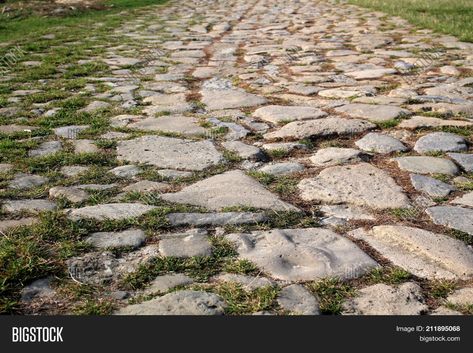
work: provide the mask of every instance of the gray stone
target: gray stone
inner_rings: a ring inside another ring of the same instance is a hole
[[[49,200],[39,199],[25,199],[21,200],[9,200],[5,201],[3,206],[5,211],[13,213],[17,212],[28,211],[26,212],[36,213],[46,211],[51,211],[56,209],[56,203]]]
[[[172,289],[177,287],[189,285],[195,282],[193,279],[184,274],[178,273],[173,274],[168,274],[159,276],[154,279],[145,290],[145,293],[150,294],[156,294],[165,293]]]
[[[473,192],[470,192],[465,194],[461,197],[458,197],[454,199],[451,203],[471,207],[473,208]]]
[[[89,170],[89,167],[83,166],[65,166],[60,169],[61,173],[68,177],[74,177],[78,175],[83,174]]]
[[[94,101],[90,103],[85,107],[79,110],[79,112],[92,113],[97,112],[97,111],[106,109],[112,106],[108,103],[103,101]]]
[[[384,77],[384,76],[389,75],[395,74],[397,71],[393,69],[389,69],[382,68],[378,69],[371,69],[355,71],[345,73],[346,75],[358,80],[373,79]]]
[[[449,160],[441,158],[425,156],[407,156],[405,157],[394,158],[393,160],[397,162],[400,169],[410,172],[414,173],[425,174],[443,174],[454,175],[458,173],[459,171],[457,167],[454,163]]]
[[[352,119],[347,119],[332,117],[322,119],[303,121],[295,121],[287,124],[278,130],[264,135],[264,139],[285,138],[289,138],[302,139],[308,137],[322,137],[334,135],[351,135],[360,133],[375,128],[375,125],[364,120]]]
[[[454,160],[467,172],[473,172],[473,154],[450,153],[449,153],[447,155]]]
[[[74,203],[79,203],[84,201],[88,199],[89,195],[86,191],[79,189],[75,187],[66,187],[56,186],[58,187],[54,187],[50,188],[49,192],[49,196],[52,198],[58,198],[62,197]]]
[[[149,164],[162,168],[172,168],[188,170],[202,170],[206,168],[217,164],[223,161],[223,156],[218,152],[210,141],[196,141],[158,136],[144,136],[133,140],[119,141],[117,147],[117,159],[140,163]]]
[[[375,220],[375,217],[360,207],[345,205],[325,205],[320,208],[320,212],[327,216],[349,221],[354,220]]]
[[[447,299],[446,300],[450,303],[456,305],[464,306],[473,305],[473,287],[466,287],[454,291],[452,294],[448,295]]]
[[[82,139],[78,140],[74,140],[72,143],[74,147],[74,153],[78,154],[83,153],[96,153],[100,151],[98,147],[95,145],[95,141],[93,140],[85,139]]]
[[[192,229],[182,233],[173,233],[161,235],[161,239],[159,242],[159,251],[163,256],[180,257],[207,256],[211,256],[211,244],[207,236],[207,231],[198,229]]]
[[[183,178],[191,177],[193,175],[192,172],[174,170],[170,169],[161,169],[163,170],[158,170],[157,172],[161,177],[172,180]]]
[[[102,204],[74,209],[70,209],[66,210],[66,213],[69,218],[75,221],[86,218],[92,218],[100,221],[105,220],[120,220],[139,217],[144,214],[156,208],[155,206],[151,206],[138,203],[113,203],[111,204]]]
[[[106,248],[129,247],[138,248],[143,244],[146,238],[145,234],[142,230],[136,229],[131,229],[118,232],[99,232],[93,233],[85,239],[85,242],[97,248]]]
[[[473,252],[461,241],[445,235],[433,233],[422,229],[403,226],[377,226],[368,231],[361,229],[356,230],[350,233],[351,236],[366,242],[383,256],[395,265],[400,267],[421,278],[434,279],[467,279],[473,277]]]
[[[443,127],[452,126],[457,127],[461,127],[472,126],[473,124],[472,122],[461,120],[457,120],[443,119],[431,117],[419,116],[415,116],[408,119],[404,120],[397,126],[400,128],[411,129],[415,129],[424,127],[428,128]]]
[[[264,209],[269,209],[283,211],[297,211],[297,208],[287,203],[282,201],[276,196],[267,190],[259,183],[239,170],[235,170],[214,176],[191,185],[184,188],[180,191],[175,193],[162,194],[162,198],[167,201],[201,206],[213,210],[219,210],[225,207],[233,207],[246,206]]]
[[[376,262],[363,252],[354,244],[347,239],[329,230],[320,228],[309,228],[305,229],[275,229],[268,231],[258,231],[250,233],[230,234],[225,237],[236,245],[239,257],[253,262],[260,268],[276,279],[292,281],[308,281],[326,277],[336,277],[347,278],[354,273],[360,275],[377,266]]]
[[[298,150],[300,149],[304,150],[307,149],[307,146],[301,143],[287,142],[285,143],[270,143],[264,144],[263,143],[262,148],[267,151],[279,151],[290,152],[294,150]]]
[[[231,109],[236,108],[249,107],[261,105],[266,103],[266,98],[259,96],[239,90],[234,89],[220,90],[213,90],[205,89],[201,91],[202,97],[201,101],[206,105],[207,109],[212,110]]]
[[[242,159],[259,160],[264,159],[264,155],[261,150],[257,147],[250,145],[244,143],[239,141],[228,141],[221,144],[226,149],[235,153]]]
[[[337,166],[324,169],[316,178],[304,179],[299,183],[298,187],[301,192],[301,198],[306,201],[320,201],[332,203],[349,203],[358,206],[366,206],[377,209],[402,208],[409,206],[409,202],[401,187],[397,185],[393,179],[385,172],[367,163],[359,163],[361,164],[346,166]]]
[[[170,185],[165,183],[144,180],[129,185],[123,188],[124,193],[125,192],[138,192],[142,193],[149,192],[162,192],[168,189],[169,189]]]
[[[24,287],[21,291],[21,302],[30,302],[36,299],[46,300],[51,298],[54,296],[55,292],[51,286],[52,277],[48,277],[46,278],[42,278],[34,281],[28,285]]]
[[[0,221],[0,235],[1,233],[5,233],[8,231],[13,230],[20,227],[26,226],[30,226],[38,222],[38,219],[33,217],[27,217],[29,218],[25,218],[10,220],[4,220]]]
[[[344,303],[344,314],[355,315],[418,315],[428,311],[428,306],[424,303],[424,299],[420,288],[416,283],[408,282],[396,287],[391,286],[381,283],[364,288],[359,291],[358,296]]]
[[[135,165],[126,165],[122,166],[116,167],[108,171],[118,177],[125,178],[131,178],[137,175],[142,172],[141,168]]]
[[[466,142],[466,140],[462,137],[454,134],[442,132],[434,132],[426,135],[418,139],[414,147],[414,150],[420,153],[433,152],[448,152],[463,151],[468,149]]]
[[[146,103],[151,103],[151,105],[142,111],[151,116],[160,113],[167,112],[175,114],[182,113],[192,110],[192,105],[186,101],[186,95],[183,93],[179,93],[175,94],[156,94],[150,97],[146,97],[143,101]]]
[[[40,144],[38,148],[29,151],[28,155],[31,157],[40,157],[50,155],[60,151],[62,149],[62,145],[61,142],[57,141],[47,141],[49,142],[44,142]]]
[[[342,164],[350,164],[362,161],[362,152],[358,150],[350,148],[345,148],[329,147],[327,148],[319,149],[314,155],[309,158],[310,160],[315,166],[322,167],[332,166]]]
[[[42,185],[48,182],[48,178],[36,175],[31,175],[23,173],[19,173],[17,174],[16,174],[14,179],[9,183],[9,187],[13,189],[27,189]]]
[[[199,120],[195,118],[177,115],[170,115],[172,116],[150,117],[130,124],[126,127],[133,129],[145,131],[159,131],[167,133],[171,133],[180,134],[184,136],[189,136],[202,135],[206,133],[206,129],[199,125]]]
[[[223,315],[226,305],[221,297],[215,294],[206,292],[198,291],[183,290],[170,293],[158,298],[138,304],[130,305],[119,310],[114,314],[121,315]]]
[[[254,117],[276,124],[283,122],[288,122],[296,120],[306,120],[322,118],[328,114],[317,108],[312,107],[290,106],[286,106],[268,105],[270,106],[265,106],[256,110],[253,114]]]
[[[285,162],[281,163],[273,163],[264,165],[263,167],[259,169],[259,171],[268,174],[276,176],[283,175],[293,174],[294,173],[303,171],[305,169],[303,165],[299,163],[295,162]]]
[[[135,121],[139,121],[143,117],[136,115],[131,115],[126,114],[122,115],[119,115],[114,117],[110,119],[110,125],[111,127],[120,128],[127,127],[127,126]]]
[[[282,309],[296,315],[316,315],[320,314],[319,309],[319,305],[318,301],[314,295],[301,285],[293,284],[282,289],[277,298],[277,302]]]
[[[60,137],[67,139],[76,139],[78,135],[81,131],[85,130],[91,126],[88,125],[74,125],[70,126],[66,126],[53,129],[55,134]]]
[[[0,125],[0,133],[7,134],[12,134],[20,132],[30,132],[37,129],[37,127],[22,125],[11,124],[9,125]],[[6,114],[1,114],[4,115]]]
[[[435,207],[431,207],[426,210],[427,213],[435,224],[441,225],[461,231],[473,235],[473,210],[465,208],[452,206],[437,206]]]
[[[208,225],[215,226],[234,225],[249,224],[253,224],[265,222],[267,218],[264,213],[240,212],[224,212],[220,213],[171,213],[166,216],[167,219],[172,226],[182,226],[186,225],[199,226],[204,226]]]
[[[211,281],[220,282],[224,282],[235,283],[241,286],[244,290],[251,291],[260,288],[264,287],[273,286],[277,283],[267,278],[263,277],[254,277],[245,275],[228,273],[224,273],[218,275],[211,278]]]
[[[405,151],[407,150],[407,147],[401,142],[395,138],[390,136],[378,133],[369,133],[361,139],[355,142],[356,146],[365,151],[385,154],[394,152]]]
[[[365,119],[374,122],[380,122],[387,121],[403,116],[409,115],[410,111],[401,108],[397,106],[386,105],[376,104],[369,104],[354,103],[335,108],[335,110],[339,113],[347,114],[352,117],[356,118]]]
[[[419,191],[424,193],[432,197],[444,197],[451,193],[451,192],[456,190],[456,188],[448,184],[433,178],[415,174],[410,175],[411,182],[414,188]]]

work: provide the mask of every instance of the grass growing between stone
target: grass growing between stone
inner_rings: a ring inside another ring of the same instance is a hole
[[[366,7],[393,15],[402,17],[417,26],[431,29],[435,31],[456,36],[461,40],[466,41],[473,42],[473,28],[470,23],[473,23],[473,3],[469,0],[399,0],[395,1],[389,0],[348,0],[349,3]]]

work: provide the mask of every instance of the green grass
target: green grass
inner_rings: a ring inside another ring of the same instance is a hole
[[[308,288],[319,297],[320,303],[320,310],[322,314],[337,315],[343,311],[343,302],[347,299],[354,296],[355,292],[354,288],[349,284],[342,281],[336,278],[330,278],[308,284]]]
[[[366,7],[393,15],[402,17],[417,26],[431,29],[435,31],[456,36],[463,41],[473,42],[473,5],[472,0],[400,0],[348,0],[349,3]]]
[[[92,10],[77,11],[67,16],[47,17],[42,17],[33,15],[25,18],[12,19],[4,15],[0,15],[0,42],[22,38],[30,38],[51,33],[58,33],[52,30],[53,27],[63,26],[76,31],[80,25],[81,30],[95,25],[97,21],[104,20],[105,15],[116,14],[124,10],[131,10],[142,7],[151,5],[162,4],[167,0],[107,0],[105,4],[114,6],[107,9],[98,11]],[[106,19],[108,25],[114,25],[124,20],[118,16],[111,16]],[[63,31],[65,36],[70,31]]]

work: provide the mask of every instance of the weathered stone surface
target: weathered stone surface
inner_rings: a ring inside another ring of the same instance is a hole
[[[209,225],[218,226],[230,225],[249,224],[261,223],[267,220],[267,218],[263,213],[241,212],[223,212],[221,213],[169,213],[166,217],[170,224],[174,226],[182,226],[186,225],[201,226]]]
[[[183,93],[178,93],[174,94],[156,94],[150,97],[146,97],[143,101],[146,103],[151,103],[151,106],[146,107],[142,112],[146,114],[152,116],[156,114],[165,112],[170,113],[177,114],[186,112],[192,110],[192,105],[186,101],[186,95]]]
[[[33,213],[36,213],[44,211],[53,211],[56,207],[56,203],[49,200],[39,199],[24,199],[22,200],[8,200],[4,202],[3,206],[4,210],[11,213],[25,211]]]
[[[401,142],[395,138],[390,136],[378,133],[369,133],[361,139],[355,142],[356,146],[365,151],[385,154],[394,152],[405,151],[407,150],[407,147]]]
[[[133,165],[123,165],[125,166],[120,166],[112,169],[108,171],[116,176],[123,178],[131,178],[137,175],[143,171],[140,167]]]
[[[194,281],[193,279],[184,274],[178,273],[174,274],[168,274],[159,276],[154,279],[145,290],[145,293],[150,294],[165,293],[170,290],[176,287],[181,286],[191,285]]]
[[[296,120],[306,120],[322,118],[328,114],[317,108],[312,107],[290,106],[284,106],[270,105],[257,109],[253,114],[254,117],[276,124],[283,122],[288,122]]]
[[[267,151],[279,151],[290,152],[294,150],[300,149],[305,150],[303,149],[307,149],[307,146],[300,143],[288,142],[286,143],[270,143],[264,144],[263,143],[262,148]]]
[[[53,277],[45,277],[47,278],[42,278],[34,281],[28,285],[24,287],[21,291],[21,302],[30,302],[37,299],[45,300],[54,296],[55,292],[51,285]]]
[[[350,241],[329,230],[320,228],[308,228],[306,229],[275,229],[268,231],[260,231],[249,233],[232,234],[225,236],[228,240],[234,242],[240,257],[251,261],[267,273],[276,279],[292,281],[307,281],[327,277],[337,276],[343,278],[349,277],[354,273],[360,275],[377,266],[376,262],[369,257]]]
[[[447,155],[451,158],[457,163],[467,172],[473,172],[473,154],[452,153],[448,153]]]
[[[234,89],[220,90],[213,90],[205,89],[201,91],[202,97],[201,101],[206,105],[207,109],[212,110],[231,109],[236,108],[249,107],[261,105],[266,103],[266,98],[259,96],[239,90]]]
[[[67,139],[76,139],[78,135],[81,131],[85,130],[91,126],[88,125],[73,125],[69,126],[65,126],[53,129],[56,136],[61,137]]]
[[[461,197],[458,197],[454,199],[451,203],[471,207],[473,208],[473,192],[470,192],[465,194]]]
[[[125,141],[119,141],[117,147],[117,159],[140,163],[149,164],[162,168],[172,168],[188,170],[202,170],[213,165],[215,165],[223,161],[223,156],[218,152],[210,141],[196,141],[158,136],[146,136]]]
[[[163,116],[155,118],[153,116],[127,125],[128,128],[145,131],[157,131],[180,134],[186,136],[205,135],[206,129],[200,126],[198,119],[191,117],[171,115],[172,116]]]
[[[74,203],[79,203],[87,199],[88,199],[89,196],[87,192],[83,190],[79,189],[75,187],[66,187],[56,186],[58,187],[54,187],[50,188],[49,192],[49,196],[52,198],[57,198],[62,197]]]
[[[456,190],[456,188],[448,184],[433,178],[415,174],[410,175],[411,182],[415,189],[428,195],[432,197],[444,197],[451,193],[451,192]]]
[[[341,166],[331,167],[324,170],[315,178],[303,179],[298,185],[303,200],[310,201],[314,200],[335,203],[348,203],[359,206],[366,206],[377,209],[400,208],[409,206],[409,202],[401,187],[397,185],[393,179],[385,172],[367,163],[361,163],[353,166]]]
[[[332,117],[322,119],[303,121],[295,121],[287,124],[277,131],[265,134],[264,139],[285,138],[293,138],[300,139],[308,137],[321,137],[333,135],[348,135],[357,134],[374,128],[375,125],[364,120],[352,119],[347,119]]]
[[[85,107],[79,110],[81,112],[92,113],[96,112],[100,110],[104,110],[110,107],[111,106],[110,103],[109,103],[102,101],[93,101]]]
[[[264,173],[277,176],[280,175],[286,175],[294,173],[303,171],[305,169],[303,165],[299,163],[295,162],[286,162],[282,163],[277,163],[267,164],[265,165],[261,168],[258,170]]]
[[[354,237],[365,241],[395,265],[403,268],[421,278],[434,279],[467,279],[473,277],[473,252],[463,242],[445,235],[433,233],[428,231],[417,228],[402,226],[377,226],[368,231],[361,229],[356,230],[350,233]]]
[[[126,247],[130,247],[137,248],[142,245],[146,238],[145,234],[142,230],[136,229],[131,229],[118,232],[99,232],[93,233],[85,239],[85,242],[95,247],[100,248],[109,248]]]
[[[356,118],[365,119],[374,122],[379,122],[391,120],[401,116],[405,116],[410,114],[410,112],[397,106],[386,105],[376,104],[371,104],[352,103],[334,109],[339,113],[347,114],[350,116]]]
[[[192,229],[183,233],[172,233],[164,235],[161,235],[161,239],[159,242],[159,251],[163,256],[182,257],[205,256],[210,256],[211,252],[211,244],[207,236],[207,232],[199,229]]]
[[[138,304],[130,305],[119,310],[114,314],[121,315],[222,315],[226,305],[222,298],[212,293],[197,291],[184,290],[170,293],[158,298]]]
[[[237,154],[239,158],[254,160],[259,160],[264,159],[264,155],[258,147],[246,144],[242,142],[238,141],[228,141],[221,144],[224,148]]]
[[[198,182],[182,189],[181,191],[174,193],[163,194],[162,198],[167,201],[195,205],[205,207],[212,210],[219,210],[224,207],[241,206],[248,206],[257,208],[286,211],[296,211],[297,208],[285,202],[281,201],[278,197],[267,190],[255,180],[239,170],[235,170],[223,173]]]
[[[167,179],[174,180],[182,178],[187,178],[193,176],[192,172],[185,171],[181,171],[169,169],[162,169],[157,171],[158,174],[162,177]]]
[[[425,174],[445,174],[454,175],[458,173],[459,171],[457,167],[454,163],[449,160],[441,158],[425,156],[407,156],[392,159],[397,162],[400,169],[410,172],[414,173]]]
[[[469,209],[460,207],[450,206],[437,206],[426,209],[426,211],[434,223],[468,233],[473,235],[473,209]]]
[[[431,117],[419,116],[414,116],[410,118],[403,121],[397,126],[401,128],[411,129],[415,129],[423,127],[431,127],[429,128],[438,127],[452,126],[459,127],[472,126],[473,123],[467,121],[461,120],[456,120],[435,118]]]
[[[96,146],[94,141],[93,140],[85,139],[82,139],[78,140],[73,140],[72,143],[74,147],[74,153],[78,154],[81,153],[96,153],[100,151],[100,149]]]
[[[319,315],[319,305],[318,301],[315,296],[301,285],[293,284],[282,289],[277,298],[277,302],[282,309],[296,315]]]
[[[38,148],[29,151],[28,155],[31,157],[40,157],[50,155],[60,151],[62,149],[62,145],[61,142],[57,141],[49,141],[41,144],[40,144]]]
[[[329,147],[327,148],[319,149],[314,155],[309,158],[312,163],[316,166],[324,167],[337,165],[342,164],[347,164],[356,163],[362,161],[362,152],[358,150],[350,148],[345,148]]]
[[[66,213],[69,218],[73,220],[79,220],[85,218],[90,218],[98,220],[105,220],[109,219],[114,220],[118,220],[139,217],[157,207],[137,203],[112,203],[110,204],[103,204],[91,206],[88,206],[76,209],[70,209],[66,210]]]
[[[418,315],[424,313],[428,308],[424,301],[420,287],[413,282],[404,283],[397,287],[389,286],[382,283],[363,288],[359,291],[358,296],[344,303],[344,314],[355,315]]]
[[[19,173],[17,174],[16,174],[13,180],[9,183],[9,187],[13,189],[27,189],[42,185],[48,182],[48,178],[37,175],[32,175],[23,173]]]
[[[169,185],[165,183],[159,182],[150,181],[146,180],[143,180],[129,185],[123,188],[124,193],[125,192],[138,192],[142,193],[147,192],[162,192],[168,189],[169,189]]]
[[[352,220],[375,220],[374,216],[362,208],[360,207],[345,205],[325,205],[320,208],[320,210],[323,214],[327,216],[345,220],[349,221]]]
[[[378,69],[371,69],[348,72],[345,74],[358,80],[371,79],[381,78],[382,77],[388,75],[395,74],[397,71],[393,69],[387,69],[382,68]]]
[[[254,277],[245,275],[228,273],[224,273],[218,275],[211,278],[211,281],[220,282],[226,282],[235,283],[241,286],[244,290],[251,291],[260,288],[264,287],[273,286],[276,284],[274,281],[264,277]]]
[[[433,152],[448,152],[463,151],[468,149],[466,144],[466,140],[462,137],[451,133],[439,132],[433,132],[435,133],[430,133],[418,139],[414,147],[414,150],[420,153]]]
[[[10,220],[4,220],[0,221],[0,233],[5,233],[10,230],[13,230],[19,227],[25,226],[29,226],[34,224],[37,223],[38,219],[33,217],[29,217],[25,218]]]
[[[20,125],[13,124],[9,125],[0,125],[0,133],[9,134],[11,134],[21,132],[30,132],[38,128],[33,126]]]
[[[456,305],[473,305],[473,287],[466,287],[454,291],[453,293],[448,296],[446,300],[450,303]]]
[[[68,177],[74,177],[78,175],[82,174],[88,171],[89,169],[89,167],[83,166],[65,166],[60,169],[61,173]]]

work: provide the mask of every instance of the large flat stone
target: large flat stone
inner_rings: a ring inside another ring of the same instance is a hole
[[[252,224],[264,222],[267,218],[263,213],[241,212],[223,212],[221,213],[171,213],[166,216],[170,224],[174,226],[183,226],[185,225],[202,226],[210,225],[215,226],[234,225],[243,224]]]
[[[367,163],[360,163],[360,164],[348,166],[337,166],[324,169],[316,178],[304,179],[299,183],[298,187],[301,192],[301,199],[308,201],[319,201],[333,203],[348,203],[359,206],[366,206],[377,209],[401,208],[409,206],[409,202],[407,197],[402,190],[387,173]]]
[[[407,148],[402,142],[391,136],[378,133],[369,133],[361,139],[355,142],[355,145],[361,149],[368,152],[382,153],[385,154],[395,152],[406,151]]]
[[[409,115],[411,111],[396,106],[376,104],[369,104],[353,103],[338,107],[334,109],[339,113],[343,113],[355,118],[365,119],[374,122],[379,122],[391,120],[399,117]]]
[[[158,298],[138,304],[130,305],[119,310],[114,314],[121,315],[222,315],[226,305],[221,297],[215,294],[199,291],[184,290],[170,293]]]
[[[133,140],[119,141],[117,147],[117,159],[138,163],[149,164],[162,168],[193,170],[202,170],[223,161],[223,156],[218,152],[210,141],[196,141],[158,136],[144,136]]]
[[[429,128],[450,126],[457,127],[461,127],[472,126],[473,123],[467,121],[461,120],[457,120],[443,119],[431,117],[419,116],[414,116],[410,118],[402,121],[398,126],[400,128],[411,129],[415,129],[425,127]]]
[[[258,106],[266,103],[266,99],[260,96],[235,89],[219,90],[213,90],[205,89],[201,91],[202,98],[201,101],[206,105],[207,109],[212,110],[231,109],[236,108]]]
[[[376,262],[367,255],[349,240],[329,230],[320,228],[309,228],[305,229],[275,229],[268,231],[258,231],[250,233],[238,233],[227,235],[227,239],[236,245],[239,257],[251,261],[271,276],[277,279],[291,281],[307,281],[327,277],[335,277],[348,278],[354,275],[359,276],[377,266]]]
[[[264,135],[264,139],[285,138],[289,138],[300,139],[308,137],[321,137],[333,135],[351,135],[360,133],[375,128],[375,125],[365,120],[351,119],[347,119],[332,117],[314,120],[300,121],[295,121],[287,124],[278,130]]]
[[[299,209],[285,202],[281,201],[278,197],[267,190],[259,183],[239,170],[234,170],[223,173],[198,182],[182,189],[181,191],[174,193],[163,194],[162,198],[167,201],[201,206],[213,210],[219,210],[225,207],[231,207],[246,206],[264,209],[268,209],[284,211],[295,211]]]
[[[136,229],[129,229],[124,231],[116,232],[97,232],[92,234],[84,240],[86,242],[94,247],[101,248],[131,247],[137,248],[142,245],[146,238],[145,234],[142,230]]]
[[[265,106],[256,110],[253,114],[254,117],[276,124],[283,122],[288,122],[296,120],[306,120],[322,118],[328,114],[317,108],[312,107],[294,106],[288,106],[268,105],[270,106]]]
[[[473,192],[469,192],[460,197],[458,197],[451,201],[451,203],[465,206],[473,208]]]
[[[169,274],[159,276],[154,279],[145,290],[145,293],[150,294],[164,293],[174,288],[179,286],[183,286],[191,284],[194,282],[191,278],[186,275],[179,273]]]
[[[3,207],[5,211],[13,213],[16,212],[20,212],[24,211],[28,212],[35,213],[46,211],[53,211],[57,206],[55,202],[49,200],[39,199],[23,199],[21,200],[8,200],[4,202]]]
[[[454,175],[459,172],[458,167],[450,160],[441,158],[425,156],[407,156],[405,157],[394,158],[393,160],[397,162],[400,169],[410,172],[414,173],[425,174],[445,174]]]
[[[463,137],[451,133],[439,132],[434,132],[426,135],[418,139],[414,147],[414,150],[420,153],[435,152],[453,152],[464,151],[468,149],[466,141]]]
[[[437,206],[433,207],[429,207],[426,211],[434,223],[458,230],[473,235],[473,209],[451,206]]]
[[[410,282],[402,284],[398,287],[391,286],[381,283],[361,289],[356,297],[345,302],[344,305],[344,314],[353,315],[420,315],[428,310],[428,306],[424,303],[424,299],[422,295],[421,288],[415,283]]]
[[[467,172],[473,172],[473,154],[452,153],[448,153],[447,155],[451,158],[457,163]]]
[[[452,191],[456,190],[455,187],[436,179],[420,175],[414,174],[410,175],[411,182],[415,189],[428,195],[432,197],[444,197],[451,193]]]
[[[315,296],[301,285],[293,284],[282,289],[277,298],[277,302],[282,309],[296,315],[319,315],[319,303]]]
[[[150,117],[130,124],[126,127],[133,129],[145,131],[159,131],[167,133],[174,133],[189,136],[202,135],[206,133],[206,129],[200,126],[198,119],[191,117],[171,115],[172,116]]]
[[[473,277],[473,252],[461,241],[442,234],[438,234],[417,228],[402,226],[377,226],[368,231],[361,229],[356,230],[350,233],[354,237],[362,240],[366,242],[395,265],[405,269],[418,277],[430,279],[467,279]]]
[[[356,149],[346,148],[329,147],[327,148],[323,148],[318,150],[314,155],[309,158],[312,163],[316,166],[323,167],[332,166],[342,164],[347,164],[356,163],[362,161],[362,152]]]
[[[88,218],[99,220],[119,220],[139,217],[157,207],[137,203],[112,203],[110,204],[102,204],[74,209],[69,209],[65,211],[68,217],[73,220],[78,220]]]
[[[26,226],[30,226],[38,222],[38,219],[33,217],[27,217],[29,218],[25,218],[10,220],[4,220],[0,221],[0,234],[21,227]]]
[[[178,257],[211,256],[211,244],[207,236],[207,232],[199,229],[192,229],[182,233],[173,233],[161,235],[161,239],[159,242],[159,251],[163,256]]]

